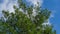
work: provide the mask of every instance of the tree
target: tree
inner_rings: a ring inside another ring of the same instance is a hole
[[[56,31],[53,30],[52,25],[42,25],[43,23],[47,21],[49,17],[51,12],[49,10],[45,9],[40,9],[40,7],[39,6],[33,7],[34,6],[30,6],[26,7],[28,6],[23,2],[21,1],[23,0],[18,0],[19,8],[18,8],[15,6],[13,6],[13,7],[15,11],[16,12],[9,13],[8,9],[7,11],[3,10],[2,12],[4,16],[0,19],[0,34],[56,34]],[[33,12],[34,14],[33,10],[34,8],[36,11],[36,15],[34,17]],[[23,11],[22,12],[22,10],[23,10]]]

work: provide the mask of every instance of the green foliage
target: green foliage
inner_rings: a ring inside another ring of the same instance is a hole
[[[26,7],[26,4],[21,1],[23,0],[18,0],[19,8],[18,8],[15,6],[12,7],[16,10],[15,11],[14,13],[12,12],[13,13],[9,13],[9,11],[5,11],[3,10],[2,12],[4,16],[4,18],[3,16],[0,20],[0,34],[56,34],[56,31],[54,31],[51,25],[42,25],[49,17],[51,12],[49,10],[45,9],[40,9],[39,6],[35,7],[32,6]],[[33,13],[33,9],[35,8],[37,14],[35,15],[37,16],[32,15]],[[23,11],[20,11],[21,8]],[[27,15],[26,13],[27,11]]]

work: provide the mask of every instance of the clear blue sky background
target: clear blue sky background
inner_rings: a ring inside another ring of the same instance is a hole
[[[58,34],[60,34],[60,0],[43,0],[43,5],[42,6],[43,8],[47,8],[53,12],[53,18],[50,18],[50,22],[53,24],[55,29],[56,29],[57,33]]]
[[[54,25],[54,29],[56,29],[57,33],[58,34],[60,34],[60,0],[43,0],[42,8],[46,8],[52,11],[53,15],[52,13],[53,17],[54,18],[50,18],[50,22]],[[4,1],[0,0],[0,4],[3,3],[3,2]],[[1,8],[0,7],[0,9],[1,9]]]

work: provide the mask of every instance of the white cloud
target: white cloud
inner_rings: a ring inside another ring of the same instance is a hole
[[[16,1],[8,0],[3,0],[4,2],[0,4],[0,11],[5,10],[9,10],[11,12],[15,11],[13,9],[13,5],[16,5],[17,4],[17,0]]]
[[[2,16],[2,12],[1,12],[4,8],[6,11],[6,4],[8,1],[7,0],[3,0],[4,2],[0,4],[0,18]]]
[[[10,10],[8,11],[13,12],[14,11],[13,6],[13,5],[17,5],[17,0],[1,0],[4,2],[0,3],[0,18],[2,15],[2,10]]]
[[[30,2],[34,5],[38,6],[37,2],[39,2],[40,6],[42,5],[43,1],[44,0],[30,0],[27,2]],[[26,0],[26,1],[27,1],[27,0]]]
[[[7,0],[5,1],[4,2],[0,4],[0,10],[5,9],[6,9],[6,5],[8,1]]]
[[[13,5],[17,5],[17,0],[3,0],[4,2],[0,4],[0,10],[1,12],[4,8],[4,10],[10,10],[8,11],[13,12],[14,11],[13,6]],[[41,6],[42,2],[42,0],[25,0],[29,2],[30,2],[35,5],[37,5],[37,2],[39,2]]]

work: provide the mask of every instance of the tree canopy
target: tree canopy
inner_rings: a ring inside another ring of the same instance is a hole
[[[52,25],[47,25],[49,24],[43,25],[41,24],[45,23],[49,18],[51,13],[52,12],[47,9],[42,9],[38,6],[34,7],[31,5],[32,6],[28,6],[23,2],[21,1],[23,0],[18,0],[18,2],[19,8],[14,5],[13,8],[14,8],[14,12],[9,13],[8,9],[7,11],[4,10],[2,11],[3,15],[0,20],[0,34],[56,34],[56,33],[55,29],[54,31]],[[36,14],[32,14],[34,13],[33,10],[35,10]]]

